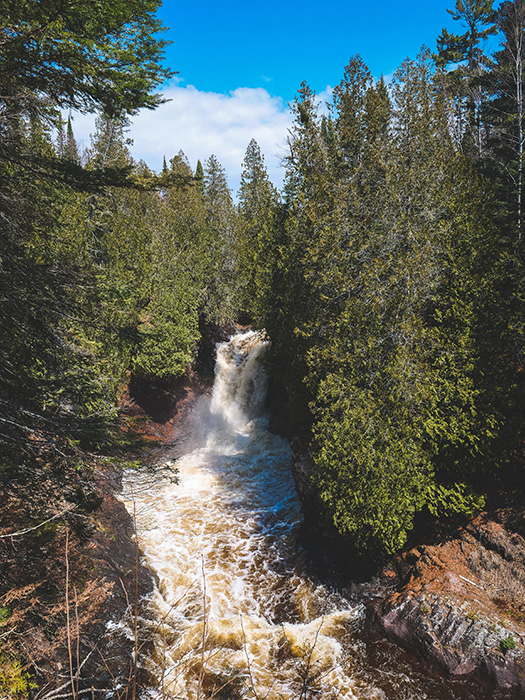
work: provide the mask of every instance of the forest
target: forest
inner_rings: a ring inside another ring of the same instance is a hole
[[[281,194],[270,184],[258,144],[252,140],[246,151],[238,204],[234,204],[224,169],[213,155],[193,172],[183,152],[169,159],[159,174],[132,160],[126,145],[126,119],[140,106],[155,106],[148,90],[162,79],[137,52],[126,78],[130,83],[95,95],[75,62],[90,60],[75,27],[64,26],[65,16],[47,27],[41,55],[30,55],[31,31],[46,21],[28,4],[13,3],[3,39],[2,174],[2,374],[1,413],[4,471],[56,460],[82,460],[115,440],[118,395],[130,373],[156,381],[178,377],[194,359],[202,324],[243,318],[268,331],[273,347],[269,372],[284,385],[292,429],[307,436],[317,468],[319,496],[338,529],[363,546],[379,545],[391,552],[402,545],[416,513],[426,507],[437,517],[480,508],[489,479],[512,479],[522,450],[523,376],[523,78],[525,6],[505,1],[494,14],[489,2],[458,3],[453,16],[468,26],[464,34],[441,34],[435,55],[426,49],[400,67],[390,85],[374,80],[360,56],[352,57],[326,111],[305,82],[291,107],[295,118],[286,159],[286,182]],[[62,117],[64,106],[101,111],[89,150],[79,154],[70,120]],[[55,55],[63,31],[77,40],[79,56]],[[491,56],[482,53],[483,38],[496,33],[501,45]],[[68,69],[64,79],[50,60]],[[147,85],[137,96],[134,81]]]
[[[420,512],[437,519],[476,514],[500,488],[517,489],[522,482],[524,423],[524,248],[525,2],[506,0],[493,9],[491,0],[457,0],[451,11],[459,33],[441,32],[436,45],[401,65],[390,82],[374,79],[361,56],[352,56],[328,106],[303,82],[291,107],[294,119],[285,160],[285,185],[280,193],[269,180],[260,148],[253,139],[247,146],[237,203],[228,187],[226,172],[214,155],[205,154],[194,170],[183,153],[167,154],[161,173],[131,158],[125,132],[130,119],[140,108],[153,109],[163,101],[157,91],[171,73],[162,67],[164,43],[158,37],[157,0],[91,2],[6,0],[0,3],[0,216],[1,220],[0,479],[8,484],[67,466],[89,471],[95,462],[122,455],[134,444],[131,432],[123,431],[118,399],[133,376],[158,385],[180,378],[195,360],[204,327],[238,321],[266,331],[272,343],[266,371],[285,399],[287,434],[300,439],[315,466],[315,488],[324,519],[358,549],[394,553],[404,545]],[[69,110],[99,114],[90,148],[79,153]]]

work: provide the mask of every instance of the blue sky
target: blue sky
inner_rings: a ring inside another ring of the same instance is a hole
[[[158,15],[170,30],[165,36],[174,42],[167,50],[167,63],[173,70],[178,70],[182,83],[196,86],[199,90],[226,93],[239,87],[264,88],[272,95],[280,97],[286,102],[292,100],[303,79],[318,92],[338,82],[350,57],[358,52],[375,76],[392,74],[406,56],[414,58],[423,43],[433,49],[442,26],[454,24],[446,9],[454,6],[456,0],[407,0],[366,2],[329,0],[314,3],[310,0],[268,0],[263,3],[201,0],[196,2],[165,1]]]
[[[162,91],[170,101],[153,112],[145,110],[134,118],[128,135],[133,139],[132,154],[137,160],[142,159],[154,170],[161,170],[163,156],[169,159],[182,150],[193,166],[214,154],[225,167],[234,195],[238,188],[243,157],[250,139],[255,138],[261,147],[272,180],[279,188],[283,177],[282,159],[286,152],[286,140],[291,121],[288,106],[304,79],[325,101],[330,99],[330,91],[340,80],[350,57],[359,53],[375,77],[390,77],[406,57],[415,58],[423,43],[433,49],[443,26],[460,31],[445,9],[455,6],[455,0],[397,1],[376,0],[372,3],[332,0],[314,4],[311,0],[268,0],[264,3],[241,2],[237,0],[181,2],[165,1],[159,12],[160,18],[169,29],[163,37],[174,42],[166,49],[166,64],[179,74]],[[93,118],[76,114],[74,122],[75,133],[81,146],[89,146],[89,135],[93,130]]]

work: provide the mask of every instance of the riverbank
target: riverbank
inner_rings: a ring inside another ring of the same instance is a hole
[[[449,677],[470,677],[474,683],[477,679],[487,688],[485,697],[491,697],[491,688],[499,688],[508,698],[524,698],[525,693],[525,510],[516,504],[511,507],[495,509],[461,523],[426,523],[413,534],[411,543],[385,565],[368,553],[356,552],[319,517],[320,507],[311,488],[312,465],[303,444],[295,442],[293,470],[297,487],[305,508],[305,546],[310,547],[321,568],[330,570],[342,583],[352,579],[351,590],[362,594],[367,607],[371,631],[400,645],[434,671]]]
[[[0,697],[14,699],[29,697],[44,700],[76,694],[88,689],[94,698],[102,697],[101,693],[133,682],[134,674],[132,659],[133,641],[124,634],[112,634],[112,626],[124,624],[131,627],[137,607],[136,600],[148,594],[154,584],[151,572],[137,564],[132,521],[124,507],[113,495],[119,489],[120,475],[118,469],[108,466],[88,471],[65,467],[58,469],[20,470],[3,478],[0,484],[1,515],[0,524]]]
[[[390,590],[381,601],[373,605],[374,623],[388,638],[412,650],[420,658],[452,675],[472,674],[485,677],[517,698],[525,696],[525,541],[522,536],[525,515],[511,508],[490,514],[484,513],[459,527],[444,541],[431,544],[421,544],[404,552],[392,560],[392,565],[383,571],[383,579],[388,580]]]

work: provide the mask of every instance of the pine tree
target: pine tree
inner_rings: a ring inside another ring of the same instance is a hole
[[[56,106],[92,112],[99,109],[112,116],[133,113],[141,107],[153,108],[163,101],[161,96],[154,94],[154,90],[173,74],[161,66],[165,41],[155,37],[163,27],[154,14],[158,8],[158,0],[131,0],[125,4],[114,0],[99,5],[83,0],[72,5],[55,0],[35,4],[25,0],[9,1],[2,4],[2,27],[0,31],[0,43],[2,47],[2,61],[0,65],[0,81],[4,94],[17,109],[39,109],[43,115],[53,116]]]
[[[454,69],[443,75],[443,80],[451,94],[455,96],[457,103],[455,119],[457,140],[467,155],[479,159],[483,158],[487,140],[486,125],[482,122],[487,97],[484,85],[485,74],[490,62],[483,49],[483,44],[488,37],[497,31],[494,21],[495,16],[492,7],[492,0],[456,0],[455,10],[447,10],[454,20],[466,25],[466,31],[462,34],[451,34],[444,28],[437,41],[436,65],[444,69],[453,65]]]

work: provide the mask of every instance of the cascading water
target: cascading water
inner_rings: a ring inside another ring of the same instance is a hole
[[[363,616],[362,606],[350,604],[344,597],[316,582],[308,573],[308,563],[296,540],[302,516],[290,469],[291,449],[285,440],[269,432],[263,408],[267,380],[259,360],[267,344],[263,335],[249,331],[218,346],[216,378],[211,401],[201,422],[207,425],[201,445],[178,460],[179,484],[167,478],[126,473],[125,492],[129,509],[135,508],[140,544],[149,566],[155,571],[159,582],[151,603],[157,622],[154,627],[154,650],[148,663],[154,682],[149,697],[194,699],[247,697],[266,700],[349,699],[386,700],[387,696],[366,673],[358,672],[356,658],[364,653],[353,632]],[[430,698],[421,688],[410,689],[411,683],[405,678],[399,698]]]

